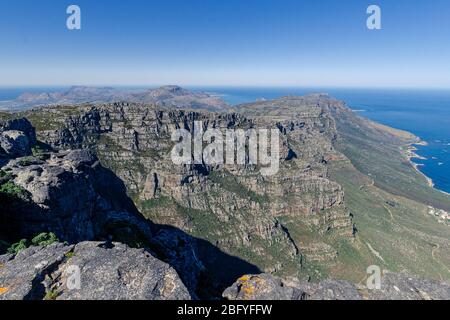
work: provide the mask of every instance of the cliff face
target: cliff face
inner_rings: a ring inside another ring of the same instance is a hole
[[[353,226],[350,215],[344,204],[344,192],[338,184],[328,178],[327,161],[342,157],[332,146],[336,133],[333,120],[328,112],[321,106],[300,109],[285,117],[271,118],[256,116],[247,117],[237,113],[226,113],[222,114],[190,111],[166,111],[156,107],[125,103],[78,108],[78,114],[59,120],[61,109],[49,108],[38,111],[40,116],[58,123],[61,129],[39,131],[39,139],[56,149],[90,148],[95,151],[102,163],[120,177],[125,183],[128,193],[142,213],[156,223],[173,225],[189,233],[207,240],[226,252],[253,263],[268,272],[286,272],[295,274],[300,271],[303,257],[302,251],[313,260],[333,260],[337,250],[324,243],[307,244],[301,249],[302,244],[294,241],[284,221],[294,224],[296,229],[306,228],[320,237],[331,238],[336,237],[351,240],[353,236]],[[184,128],[192,132],[195,121],[202,121],[205,130],[209,128],[229,129],[236,128],[277,128],[281,134],[280,171],[275,176],[263,177],[255,166],[211,166],[205,165],[175,166],[169,156],[173,145],[169,137],[175,128]]]

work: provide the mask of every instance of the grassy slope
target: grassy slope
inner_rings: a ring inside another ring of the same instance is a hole
[[[412,137],[382,127],[348,114],[336,115],[339,137],[335,146],[351,160],[336,162],[331,165],[331,177],[344,187],[346,196],[346,204],[353,214],[358,231],[354,246],[359,247],[359,258],[348,260],[348,266],[354,265],[358,274],[371,263],[379,265],[393,271],[403,271],[432,278],[450,280],[450,226],[438,223],[436,219],[427,214],[427,206],[432,205],[446,210],[450,210],[450,197],[428,186],[426,180],[408,162],[401,150],[402,146],[413,141]]]
[[[404,197],[448,211],[450,211],[450,197],[443,193],[428,186],[427,182],[423,175],[416,171],[411,165],[404,154],[401,150],[406,148],[408,144],[417,141],[413,136],[408,137],[401,134],[400,130],[398,135],[392,130],[361,118],[355,116],[351,114],[336,114],[337,127],[339,134],[339,138],[336,145],[338,149],[348,157],[357,170],[373,179],[376,186],[393,194]]]

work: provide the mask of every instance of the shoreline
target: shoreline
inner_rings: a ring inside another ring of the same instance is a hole
[[[369,120],[373,127],[380,129],[400,138],[406,140],[404,145],[399,147],[401,153],[406,159],[416,172],[420,174],[424,178],[427,183],[427,185],[435,190],[444,194],[450,196],[450,192],[445,191],[437,188],[432,178],[428,176],[423,172],[420,169],[421,166],[425,166],[426,165],[414,162],[413,159],[428,160],[428,159],[418,154],[417,155],[418,146],[427,146],[430,144],[411,132],[391,127]]]
[[[418,164],[416,163],[412,160],[413,158],[422,160],[426,160],[428,159],[416,153],[419,149],[415,146],[428,146],[428,142],[424,141],[417,137],[417,141],[415,142],[410,143],[405,146],[406,147],[403,151],[408,161],[415,170],[426,179],[428,186],[440,192],[450,196],[450,193],[447,192],[443,190],[441,190],[435,187],[435,184],[433,180],[420,170],[420,167],[424,165],[422,164]]]

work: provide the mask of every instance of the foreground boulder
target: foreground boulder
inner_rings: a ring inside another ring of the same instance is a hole
[[[254,275],[247,275],[240,278],[230,287],[224,291],[223,297],[229,300],[363,300],[446,300],[450,299],[450,284],[442,282],[409,277],[408,275],[391,273],[386,272],[382,277],[381,288],[370,290],[365,287],[356,285],[346,281],[326,280],[319,283],[311,283],[292,278],[288,280],[283,280],[268,274]]]
[[[37,142],[35,129],[27,119],[23,118],[6,121],[0,121],[0,158],[9,158],[22,157],[31,155],[31,149]]]
[[[412,277],[403,274],[387,273],[382,278],[380,290],[370,290],[368,297],[372,300],[383,300],[387,299],[394,300],[450,300],[450,284],[443,282]]]
[[[20,131],[12,130],[8,130],[10,131],[5,131],[0,133],[0,148],[1,148],[0,152],[3,156],[16,157],[22,157],[27,156],[31,154],[31,146],[30,142],[28,138],[25,134]]]
[[[118,243],[84,242],[75,245],[54,244],[46,247],[33,247],[23,250],[14,257],[10,255],[0,256],[0,300],[40,300],[45,299],[68,300],[167,300],[190,299],[191,296],[174,269],[167,264],[157,259],[148,252],[142,249],[133,249]],[[79,269],[79,283],[75,278]]]
[[[128,234],[139,235],[149,238],[151,234],[149,227],[145,221],[133,207],[131,201],[127,198],[125,188],[120,180],[108,170],[102,167],[96,157],[90,152],[86,150],[72,150],[67,152],[53,153],[48,154],[48,159],[44,159],[32,157],[12,159],[1,169],[9,176],[9,184],[12,190],[0,203],[0,216],[5,223],[0,225],[1,234],[6,236],[12,241],[23,238],[31,238],[42,231],[52,231],[62,240],[71,243],[102,238],[115,233],[123,235],[128,232],[119,226],[124,225],[129,229]]]
[[[35,129],[29,120],[25,118],[20,118],[18,119],[14,119],[6,121],[0,121],[0,132],[13,131],[19,131],[26,135],[31,144],[31,145],[35,145],[37,142],[36,135],[36,131]]]
[[[306,282],[301,282],[296,278],[292,278],[288,280],[283,280],[268,274],[262,274],[258,275],[246,275],[240,278],[230,287],[223,292],[223,297],[229,300],[360,300],[361,298],[355,286],[349,282],[343,281],[328,280],[318,284],[314,284]]]

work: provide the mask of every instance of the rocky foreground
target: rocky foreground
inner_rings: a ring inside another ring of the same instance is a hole
[[[361,172],[354,170],[345,154],[354,156],[353,145],[344,145],[342,154],[336,147],[342,139],[358,139],[359,146],[371,139],[381,141],[354,150],[369,150],[375,145],[384,156],[386,149],[395,156],[399,146],[411,137],[395,140],[391,134],[353,116],[342,102],[320,95],[303,98],[289,98],[241,106],[238,113],[216,113],[162,109],[138,104],[118,103],[96,106],[42,108],[27,112],[29,119],[7,115],[0,123],[0,253],[9,252],[0,256],[0,299],[296,299],[450,299],[450,286],[444,282],[423,279],[398,273],[385,273],[380,290],[371,290],[348,281],[330,279],[350,278],[347,271],[360,277],[368,265],[377,264],[400,270],[417,270],[425,274],[445,275],[445,253],[448,247],[448,230],[420,211],[427,205],[409,200],[412,194],[429,198],[442,208],[448,203],[427,189],[423,192],[400,187],[403,198],[388,193],[393,174],[361,176],[365,166],[358,164]],[[166,158],[170,147],[170,129],[182,127],[192,129],[193,120],[204,121],[206,127],[230,128],[275,125],[281,132],[281,169],[277,177],[263,178],[253,167],[175,166]],[[74,271],[79,270],[80,287],[71,288]],[[421,186],[404,171],[410,187]],[[369,168],[388,170],[391,164]],[[411,229],[410,224],[431,229]],[[344,186],[351,190],[350,197],[344,193]],[[371,153],[371,161],[382,161]],[[375,219],[366,224],[366,217]],[[431,247],[419,247],[430,242]],[[347,130],[339,133],[339,126]],[[334,269],[341,273],[334,277]]]
[[[68,300],[115,300],[119,299],[160,300],[184,300],[192,298],[188,290],[174,269],[167,264],[159,260],[143,249],[132,249],[123,244],[117,243],[108,244],[97,242],[82,242],[76,245],[55,244],[45,247],[32,247],[22,251],[14,257],[8,256],[1,256],[0,283],[3,289],[0,299],[8,300],[12,299],[27,300],[55,299]],[[81,272],[79,285],[75,278],[77,270]],[[70,268],[74,266],[78,269]]]
[[[149,268],[163,269],[167,267],[178,280],[178,275],[166,265],[141,249],[137,250],[127,249],[124,244],[110,251],[102,250],[95,244],[90,243],[78,244],[83,241],[102,240],[111,243],[110,239],[124,242],[133,247],[148,248],[180,271],[184,282],[195,295],[198,286],[197,282],[204,268],[197,260],[194,252],[195,240],[180,231],[162,226],[156,226],[142,217],[126,194],[123,184],[113,173],[101,166],[97,158],[87,150],[73,150],[61,152],[48,152],[38,157],[31,157],[31,149],[37,144],[34,130],[26,118],[3,123],[0,137],[7,137],[8,145],[2,144],[3,161],[0,180],[2,191],[0,195],[0,232],[2,241],[12,243],[21,239],[30,239],[43,232],[52,232],[65,242],[78,245],[74,247],[60,245],[43,248],[34,247],[20,252],[15,256],[7,255],[0,258],[0,286],[8,289],[9,294],[4,297],[17,297],[27,290],[38,290],[24,283],[20,284],[12,276],[24,280],[29,279],[31,284],[40,286],[39,280],[55,268],[55,264],[64,262],[64,254],[77,251],[85,252],[85,258],[89,259],[98,255],[98,262],[91,261],[96,269],[116,260],[120,264],[120,254],[130,262],[136,257],[142,256],[141,266],[149,264]],[[129,280],[135,282],[142,273],[135,263],[137,269],[131,278],[127,275]],[[36,298],[38,294],[27,292],[21,298],[31,297]],[[19,132],[15,139],[11,139],[11,132]],[[115,297],[121,296],[125,298],[127,294],[118,292]],[[30,272],[28,278],[24,277],[26,269]],[[103,298],[113,298],[106,294]],[[118,252],[115,258],[112,252]],[[155,278],[156,274],[149,277]]]
[[[346,281],[338,280],[328,280],[317,283],[302,282],[296,278],[292,278],[285,280],[266,274],[254,275],[246,275],[237,280],[237,282],[223,292],[223,297],[230,300],[446,300],[450,299],[450,284],[443,282],[414,278],[403,274],[387,273],[383,274],[380,289],[369,289],[363,285],[356,285]]]
[[[121,243],[83,242],[76,245],[55,244],[44,247],[33,247],[23,250],[15,256],[9,255],[0,256],[0,300],[16,299],[21,300],[54,300],[189,300],[193,298],[175,270],[143,249],[132,249]],[[244,275],[223,292],[223,298],[230,300],[445,300],[450,299],[450,284],[442,282],[414,278],[401,274],[387,273],[382,277],[381,288],[369,290],[366,286],[352,284],[346,281],[328,280],[318,283],[311,283],[293,278],[283,280],[268,274]],[[74,270],[79,270],[79,283],[77,288]]]

